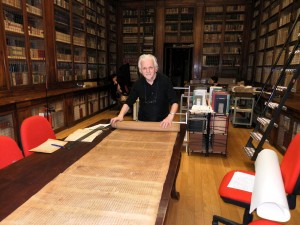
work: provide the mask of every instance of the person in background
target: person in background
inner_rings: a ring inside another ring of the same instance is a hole
[[[116,99],[119,99],[122,93],[122,90],[120,85],[119,84],[117,78],[117,76],[114,72],[111,76],[112,83],[111,86],[111,95],[113,100],[116,101],[118,100]]]
[[[138,63],[138,67],[139,71],[142,75],[133,85],[127,99],[123,105],[118,116],[111,119],[111,123],[114,123],[118,121],[123,121],[125,115],[139,97],[139,107],[138,120],[143,121],[147,121],[160,122],[160,126],[164,128],[170,126],[178,109],[178,99],[170,80],[168,77],[158,72],[158,65],[156,57],[150,54],[144,54],[139,57]]]
[[[218,86],[218,77],[216,76],[212,76],[210,79],[209,83],[213,85],[214,86]]]

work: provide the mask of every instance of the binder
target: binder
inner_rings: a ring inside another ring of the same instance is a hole
[[[215,112],[221,114],[225,114],[229,112],[230,102],[230,94],[228,92],[220,91],[214,91],[212,95],[212,108],[214,111]]]

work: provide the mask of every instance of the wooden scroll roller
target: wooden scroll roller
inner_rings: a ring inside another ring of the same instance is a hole
[[[133,121],[121,121],[114,123],[111,125],[113,128],[122,129],[132,130],[151,131],[162,131],[175,132],[179,132],[180,130],[180,124],[172,123],[171,126],[166,127],[168,128],[163,128],[160,126],[160,122],[151,122]]]

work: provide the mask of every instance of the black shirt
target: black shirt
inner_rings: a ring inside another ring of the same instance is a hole
[[[138,120],[143,121],[152,121],[159,122],[168,116],[169,112],[169,108],[171,104],[178,103],[178,98],[168,77],[159,73],[157,73],[154,81],[152,85],[149,84],[143,76],[136,81],[133,85],[128,98],[126,101],[127,106],[128,104],[131,109],[133,105],[136,101],[139,97],[139,107]]]

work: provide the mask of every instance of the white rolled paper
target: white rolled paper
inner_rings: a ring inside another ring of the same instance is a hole
[[[280,168],[277,155],[273,150],[268,149],[264,149],[259,153],[257,158],[255,162],[255,169],[256,173],[254,183],[250,208],[250,214],[256,209],[257,211],[257,215],[262,218],[274,221],[283,222],[287,222],[290,218],[290,211],[288,205],[285,191]]]

